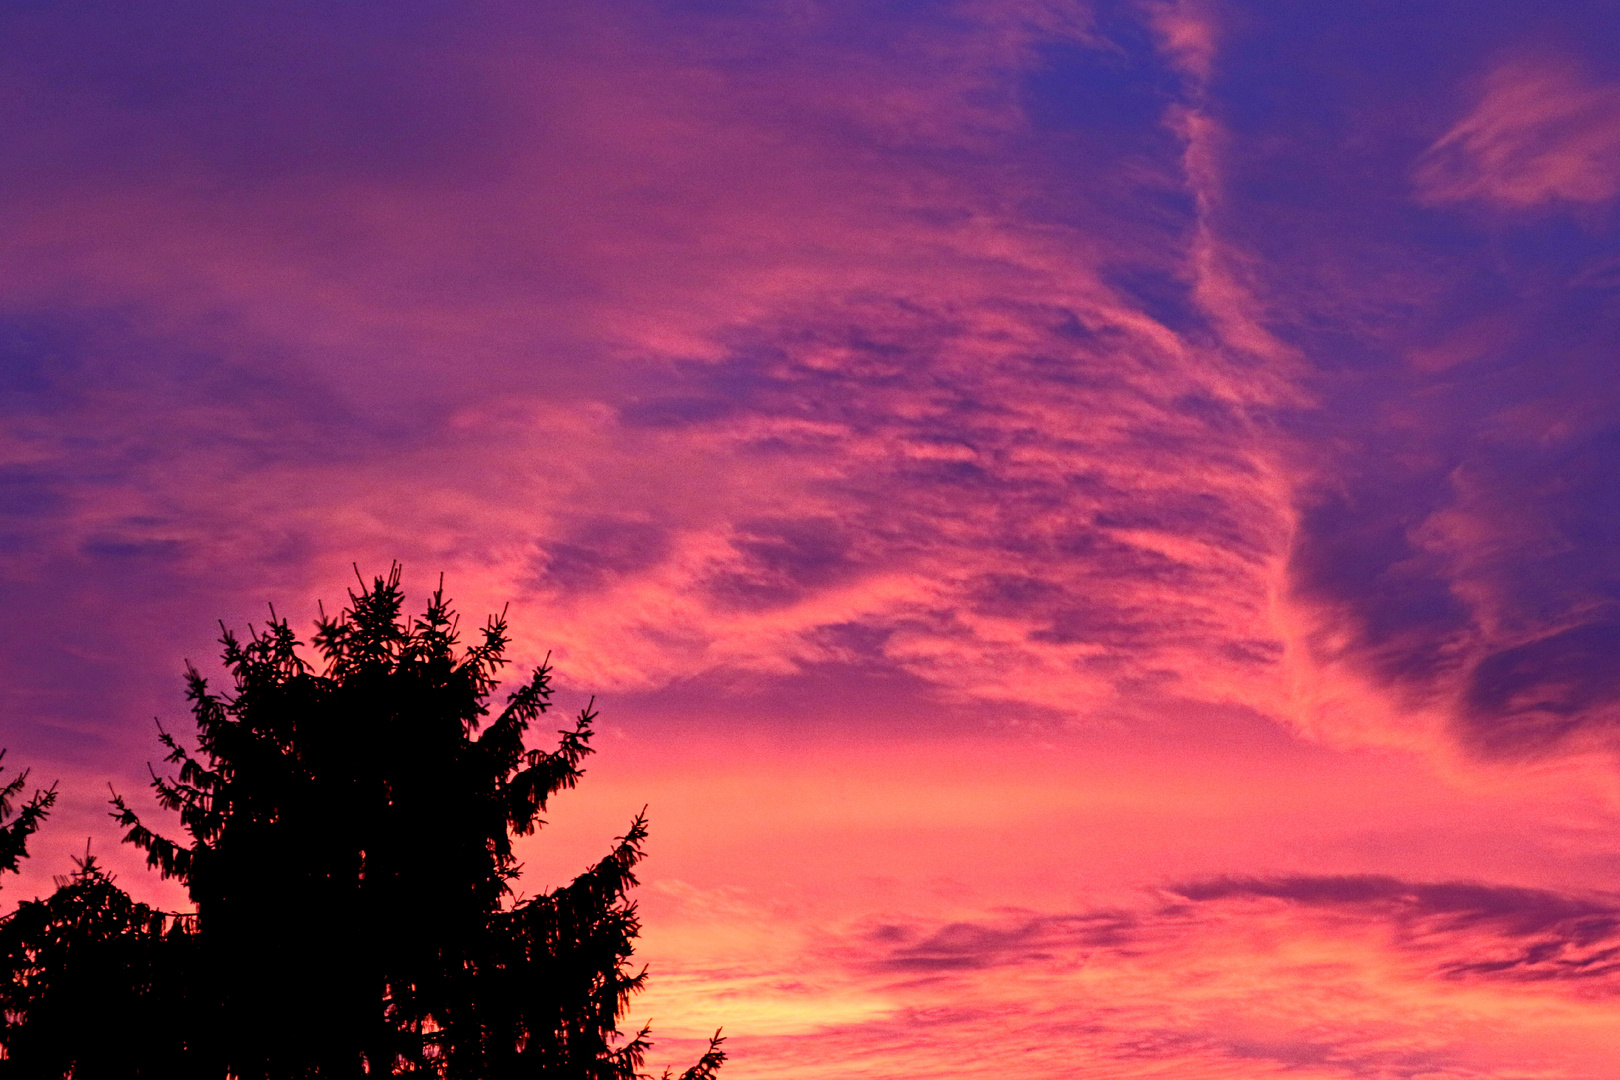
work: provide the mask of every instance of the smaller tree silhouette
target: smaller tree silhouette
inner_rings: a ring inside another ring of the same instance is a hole
[[[70,1078],[74,1080],[136,1080],[187,1074],[174,1070],[186,1060],[184,1037],[173,1013],[188,1005],[187,977],[195,941],[187,918],[164,913],[130,899],[87,853],[71,876],[56,878],[57,889],[48,899],[25,901],[0,924],[0,962],[8,976],[0,985],[0,1015],[6,1019],[0,1037],[5,1049],[4,1076]]]
[[[18,872],[22,859],[26,857],[28,840],[39,829],[56,800],[56,788],[54,784],[48,789],[36,790],[13,816],[14,800],[26,785],[31,770],[25,769],[0,789],[0,874]],[[6,750],[0,749],[0,763],[5,758]]]
[[[527,748],[524,733],[551,706],[550,666],[542,664],[491,719],[489,704],[508,642],[505,616],[490,619],[465,649],[441,586],[421,617],[405,621],[398,565],[355,594],[340,615],[316,623],[320,670],[304,659],[288,621],[276,618],[242,642],[226,629],[221,642],[234,690],[220,695],[188,664],[188,693],[197,727],[195,752],[159,728],[176,776],[152,778],[159,803],[179,815],[186,842],[160,836],[115,792],[114,816],[161,874],[186,884],[196,915],[169,916],[130,901],[88,856],[50,899],[23,906],[0,927],[0,956],[11,964],[3,1005],[11,1023],[1,1032],[9,1075],[89,1078],[155,1075],[260,1080],[401,1076],[480,1080],[532,1077],[627,1080],[638,1076],[649,1045],[646,1030],[624,1037],[616,1025],[646,975],[628,967],[639,924],[629,893],[647,829],[639,814],[605,859],[563,887],[518,901],[511,886],[520,874],[511,841],[538,828],[551,795],[578,783],[596,715],[588,705],[550,751]],[[102,1017],[111,1008],[127,1021],[121,1074],[59,1034],[70,1018]],[[682,1080],[709,1080],[725,1057],[718,1035]]]

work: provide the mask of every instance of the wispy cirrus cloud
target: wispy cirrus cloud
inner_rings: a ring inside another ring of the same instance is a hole
[[[1616,397],[1605,345],[1615,326],[1611,221],[1604,213],[1613,76],[1575,34],[1595,13],[1566,11],[1525,24],[1524,40],[1547,43],[1532,58],[1503,64],[1504,46],[1486,30],[1456,38],[1439,10],[1413,21],[1408,55],[1389,56],[1384,31],[1265,4],[1263,16],[1220,22],[1217,74],[1192,117],[1188,177],[1202,177],[1207,280],[1231,288],[1223,340],[1234,349],[1252,327],[1277,370],[1291,371],[1311,405],[1282,415],[1285,447],[1278,470],[1289,493],[1291,536],[1275,622],[1294,699],[1280,714],[1330,740],[1383,742],[1503,760],[1562,753],[1611,752],[1615,698],[1597,656],[1607,645],[1614,591],[1606,534],[1607,478],[1594,463],[1610,440]],[[1287,107],[1277,90],[1244,81],[1237,69],[1287,55],[1292,91],[1325,107]],[[1449,134],[1432,110],[1470,94]],[[1544,213],[1459,215],[1463,202]],[[1413,207],[1413,159],[1423,198]],[[1170,9],[1183,24],[1198,8]]]
[[[1470,112],[1428,149],[1418,163],[1414,175],[1420,197],[1434,203],[1474,201],[1517,209],[1552,203],[1602,203],[1620,193],[1620,84],[1598,82],[1583,75],[1567,56],[1526,58],[1502,63],[1486,77],[1480,99]]]
[[[331,593],[352,559],[449,568],[471,604],[513,597],[582,685],[641,690],[716,671],[775,677],[830,663],[886,667],[949,695],[1072,720],[1151,712],[1163,702],[1235,703],[1328,738],[1513,754],[1604,740],[1613,696],[1589,659],[1608,642],[1604,555],[1570,538],[1545,477],[1588,476],[1587,505],[1603,506],[1601,471],[1562,464],[1600,458],[1610,393],[1597,366],[1599,331],[1580,343],[1536,334],[1606,296],[1599,273],[1537,310],[1507,303],[1479,330],[1480,295],[1397,228],[1363,267],[1363,226],[1410,204],[1399,137],[1363,139],[1352,158],[1384,185],[1346,191],[1325,166],[1283,200],[1262,197],[1279,145],[1313,153],[1298,111],[1255,112],[1236,76],[1258,30],[1199,4],[1136,11],[952,4],[938,21],[828,7],[795,19],[657,9],[454,21],[454,49],[428,50],[420,21],[406,17],[362,50],[379,81],[364,92],[344,80],[342,19],[310,16],[288,30],[308,43],[304,92],[253,90],[278,54],[221,66],[211,58],[243,28],[225,14],[158,53],[210,78],[171,86],[131,49],[161,28],[86,29],[38,12],[19,23],[39,53],[79,48],[78,67],[16,64],[13,133],[31,165],[11,175],[6,278],[18,369],[6,475],[19,495],[11,554],[20,581],[76,573],[204,583],[258,567],[225,612],[251,612],[248,596]],[[1595,130],[1606,84],[1538,72],[1490,83],[1477,113],[1445,137],[1463,153],[1538,131]],[[213,135],[226,112],[286,134],[251,144]],[[1377,88],[1311,64],[1353,115]],[[442,72],[442,94],[418,101],[421,64]],[[1285,51],[1316,47],[1293,26]],[[1560,349],[1551,379],[1532,360]],[[1535,608],[1519,595],[1552,577]],[[380,105],[373,89],[412,84]],[[1328,239],[1299,223],[1334,221]],[[95,133],[143,131],[132,144]]]
[[[1391,1076],[1597,1078],[1608,1065],[1607,1018],[1620,985],[1620,907],[1615,898],[1469,883],[1422,883],[1383,877],[1293,877],[1268,879],[1212,879],[1173,886],[1155,899],[1063,914],[1011,911],[945,923],[879,917],[799,941],[791,980],[768,986],[733,965],[681,970],[658,996],[689,995],[717,1009],[745,986],[763,1015],[780,1005],[782,1027],[771,1036],[737,1041],[742,1075],[818,1076],[854,1069],[885,1076],[903,1067],[913,1075],[991,1076],[1019,1061],[1082,1076],[1219,1078],[1279,1074],[1320,1078]],[[847,1019],[819,1025],[793,1022],[796,997],[825,994],[845,1003]],[[743,921],[748,925],[770,917],[756,908]]]
[[[425,560],[472,574],[471,595],[526,597],[574,678],[603,687],[646,687],[714,668],[773,673],[847,657],[887,664],[965,696],[1084,714],[1160,697],[1265,699],[1278,646],[1267,621],[1288,518],[1264,417],[1295,398],[1287,375],[1222,350],[1188,264],[1181,147],[1155,120],[1176,91],[1149,45],[1124,54],[1066,7],[964,6],[936,25],[874,16],[863,49],[843,48],[849,11],[787,24],[745,14],[696,21],[675,11],[651,16],[668,34],[656,50],[629,19],[542,21],[485,52],[441,56],[459,109],[476,97],[485,123],[474,131],[416,130],[447,162],[406,168],[380,143],[346,167],[311,148],[270,143],[247,162],[198,133],[231,96],[264,123],[350,131],[369,100],[317,79],[304,95],[249,95],[221,68],[218,95],[188,84],[151,98],[113,92],[147,69],[86,83],[59,108],[79,127],[135,123],[152,129],[146,180],[64,196],[41,172],[15,206],[19,320],[77,282],[68,334],[91,325],[100,344],[74,346],[94,378],[16,448],[62,507],[48,549],[73,560],[121,558],[206,578],[283,551],[309,572],[265,587],[333,578],[340,558]],[[1057,204],[1069,164],[1095,156],[1094,130],[1145,196],[1171,208],[1149,223],[1095,198],[1077,222],[1023,209]],[[1051,99],[1102,59],[1142,70],[1148,127],[1121,138],[1104,112],[1053,113]],[[386,78],[402,77],[416,29],[405,27],[405,52],[377,56]],[[40,15],[32,31],[43,40],[83,33]],[[143,424],[140,402],[171,401],[161,429]],[[1053,147],[1032,139],[1032,116],[1064,128]],[[318,18],[302,29],[318,45],[343,27]],[[136,376],[125,359],[138,351],[166,357]],[[474,21],[456,31],[471,51],[489,28]],[[118,41],[80,42],[123,64]],[[121,496],[107,499],[92,476],[114,477]],[[29,70],[18,76],[42,87],[61,73]]]
[[[1464,882],[1417,883],[1379,876],[1254,879],[1215,879],[1173,887],[1174,893],[1200,903],[1240,898],[1271,899],[1318,910],[1363,911],[1389,925],[1394,946],[1427,965],[1435,976],[1450,979],[1498,979],[1530,982],[1595,980],[1603,985],[1593,992],[1608,994],[1620,991],[1620,900],[1612,896],[1573,896],[1542,890]]]

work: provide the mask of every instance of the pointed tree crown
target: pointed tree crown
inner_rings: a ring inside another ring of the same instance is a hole
[[[189,664],[186,683],[197,730],[194,750],[160,728],[174,775],[152,777],[159,804],[178,813],[186,841],[160,836],[115,794],[114,814],[153,867],[185,883],[196,906],[196,987],[193,1057],[247,1080],[287,1076],[409,1075],[487,1079],[536,1075],[598,1080],[635,1078],[647,1048],[646,1032],[621,1038],[616,1024],[646,976],[627,967],[639,925],[629,892],[647,828],[640,814],[604,860],[562,888],[517,900],[511,885],[520,874],[512,839],[534,832],[552,796],[578,782],[596,714],[588,704],[550,750],[529,748],[524,735],[551,706],[551,667],[542,662],[490,718],[508,639],[505,615],[490,618],[465,648],[441,585],[420,617],[406,621],[398,566],[357,591],[337,617],[320,616],[313,639],[319,663],[310,663],[286,620],[276,617],[243,640],[225,629],[221,641],[232,688],[221,694]],[[716,1041],[687,1077],[708,1077],[724,1057]]]

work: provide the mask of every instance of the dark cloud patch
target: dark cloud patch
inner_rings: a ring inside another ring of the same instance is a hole
[[[700,669],[652,692],[616,692],[612,699],[623,716],[633,717],[638,730],[708,736],[721,724],[766,731],[786,743],[813,744],[832,736],[851,744],[873,737],[933,738],[943,736],[986,737],[986,733],[1019,735],[1033,727],[1055,727],[1063,717],[1058,711],[1025,705],[998,705],[989,716],[984,705],[947,696],[937,682],[919,676],[882,652],[892,628],[856,623],[820,627],[809,637],[826,659],[795,663],[792,674],[763,676],[723,669]]]
[[[72,457],[82,474],[108,478],[112,470],[133,467],[141,456],[162,458],[193,449],[209,453],[240,453],[243,470],[290,459],[332,461],[355,460],[357,446],[379,440],[401,446],[437,437],[445,411],[433,405],[410,416],[370,416],[330,390],[324,371],[303,365],[285,349],[203,333],[203,343],[154,327],[162,320],[143,306],[65,303],[55,308],[33,306],[0,311],[0,410],[20,419],[13,431],[33,445],[39,458]],[[89,461],[103,453],[130,455],[124,462]],[[57,473],[66,483],[76,479],[68,469]]]
[[[1620,928],[1620,899],[1592,899],[1549,891],[1469,882],[1421,883],[1380,875],[1352,875],[1348,876],[1259,878],[1243,877],[1218,878],[1172,886],[1172,892],[1189,900],[1206,901],[1246,896],[1275,898],[1313,906],[1361,905],[1393,901],[1420,914],[1454,916],[1463,921],[1497,921],[1514,934],[1537,932],[1566,921],[1601,916],[1612,921],[1605,924],[1605,934]]]
[[[92,558],[119,561],[139,560],[143,562],[176,563],[186,555],[186,546],[181,540],[114,533],[105,533],[88,538],[81,546],[82,553]]]
[[[1474,748],[1495,752],[1544,751],[1579,729],[1608,727],[1603,712],[1615,696],[1600,664],[1582,673],[1616,592],[1616,483],[1610,437],[1579,432],[1583,418],[1611,408],[1612,389],[1599,385],[1590,348],[1548,356],[1544,338],[1539,354],[1443,387],[1412,389],[1412,398],[1383,405],[1400,417],[1386,444],[1369,443],[1358,455],[1351,477],[1310,501],[1302,514],[1290,568],[1296,595],[1326,611],[1324,640],[1378,680],[1410,698],[1453,697],[1461,731]],[[1535,697],[1536,683],[1546,682],[1551,696]]]
[[[1423,958],[1439,976],[1449,978],[1497,978],[1523,981],[1598,980],[1620,975],[1620,897],[1572,895],[1543,890],[1465,882],[1416,883],[1383,876],[1223,878],[1176,885],[1172,893],[1199,903],[1248,898],[1274,899],[1306,907],[1357,910],[1390,926],[1399,946]]]
[[[1241,665],[1259,667],[1267,667],[1277,664],[1284,658],[1285,646],[1277,641],[1265,638],[1236,639],[1223,643],[1219,648],[1224,656]]]
[[[872,962],[876,969],[910,973],[959,971],[1071,961],[1076,950],[1123,947],[1132,941],[1141,923],[1137,915],[1121,910],[1102,910],[1080,914],[1036,916],[1000,925],[963,921],[944,925],[913,942],[918,932],[913,928],[884,927],[884,939],[868,938],[878,945],[894,940],[905,942]]]
[[[1153,268],[1130,268],[1116,271],[1107,278],[1111,285],[1133,301],[1148,315],[1176,333],[1208,339],[1207,321],[1192,294],[1192,283],[1174,274]]]
[[[1383,406],[1404,415],[1386,443],[1370,442],[1354,454],[1342,475],[1304,499],[1289,565],[1292,595],[1317,613],[1319,632],[1309,642],[1321,660],[1349,660],[1405,702],[1445,702],[1454,712],[1456,733],[1474,750],[1495,755],[1550,752],[1578,734],[1611,737],[1620,688],[1611,663],[1620,597],[1620,474],[1615,468],[1620,441],[1606,420],[1618,401],[1597,365],[1610,363],[1591,344],[1563,353],[1528,355],[1475,378],[1412,393],[1412,399]]]
[[[49,316],[31,313],[0,317],[0,412],[31,415],[63,408],[74,396],[74,383],[82,378],[88,329],[82,321],[57,314]]]
[[[1546,750],[1576,730],[1613,730],[1620,726],[1614,707],[1620,700],[1620,619],[1608,619],[1574,627],[1525,644],[1482,656],[1469,675],[1461,727],[1469,743],[1491,752],[1506,753]]]
[[[716,421],[731,415],[737,410],[736,403],[719,396],[676,396],[644,399],[626,404],[619,409],[620,420],[629,427],[650,428],[674,428]]]
[[[1620,407],[1620,386],[1612,386],[1592,355],[1593,368],[1584,379],[1571,379],[1566,401],[1530,398],[1522,421],[1525,437],[1487,449],[1469,462],[1458,478],[1463,492],[1479,515],[1503,515],[1505,524],[1528,530],[1511,551],[1512,561],[1494,567],[1506,606],[1515,614],[1515,630],[1567,619],[1571,609],[1590,609],[1595,601],[1620,601],[1620,451],[1620,426],[1614,423],[1613,410]],[[1619,308],[1610,329],[1620,334]],[[1570,409],[1562,419],[1555,410]]]
[[[1107,274],[1123,291],[1144,303],[1151,314],[1173,328],[1202,331],[1203,321],[1183,279],[1152,254],[1167,234],[1179,239],[1194,226],[1198,212],[1194,193],[1183,183],[1179,160],[1184,146],[1165,118],[1188,98],[1186,80],[1164,54],[1140,8],[1111,1],[1090,6],[1087,40],[1037,43],[1033,65],[1019,76],[1015,99],[1031,130],[1030,153],[1051,160],[1047,190],[1033,193],[1025,212],[1036,218],[1065,223],[1083,222],[1090,235],[1130,239],[1115,246],[1131,255],[1112,258]],[[1132,214],[1118,214],[1118,207],[1129,204]]]
[[[1056,582],[1025,574],[988,574],[975,579],[967,588],[973,610],[981,613],[1009,617],[1026,617],[1050,607],[1056,601],[1060,602],[1066,595],[1065,590]]]
[[[1142,20],[1116,16],[1104,18],[1098,26],[1108,37],[1095,45],[1051,44],[1040,48],[1040,63],[1023,78],[1024,109],[1037,129],[1067,129],[1132,138],[1144,142],[1168,139],[1158,123],[1166,107],[1179,98],[1182,89],[1179,78],[1165,63]]]
[[[709,578],[705,586],[721,607],[761,610],[793,603],[811,592],[848,580],[859,569],[849,533],[831,518],[759,519],[737,523],[730,544],[738,556]]]
[[[1329,1065],[1343,1062],[1343,1049],[1335,1044],[1304,1039],[1281,1040],[1233,1039],[1223,1042],[1222,1049],[1231,1057],[1246,1060],[1273,1061],[1290,1068],[1317,1065]]]
[[[910,941],[915,935],[914,928],[901,924],[880,924],[865,932],[862,936],[867,941],[881,945],[893,945]]]
[[[45,471],[18,466],[0,467],[0,517],[16,520],[21,523],[39,519],[64,507],[65,503],[58,477]]]
[[[0,181],[12,186],[168,181],[200,170],[237,187],[307,175],[423,179],[460,173],[500,161],[497,121],[506,117],[500,101],[448,43],[476,36],[477,21],[468,10],[435,3],[320,5],[283,2],[243,9],[171,0],[102,10],[93,18],[57,4],[22,12],[10,5],[0,23],[8,42],[9,109],[0,125],[12,146],[30,146],[28,156],[10,155]]]
[[[1387,682],[1409,692],[1429,691],[1456,662],[1453,644],[1471,625],[1474,613],[1452,592],[1452,583],[1438,559],[1414,542],[1413,536],[1432,504],[1410,501],[1402,514],[1403,493],[1380,492],[1372,482],[1354,494],[1327,495],[1300,511],[1298,534],[1288,562],[1292,587],[1307,602],[1326,603],[1335,611],[1331,622],[1335,634],[1351,633],[1351,646],[1359,662]],[[1345,649],[1340,635],[1333,649]]]
[[[661,562],[670,552],[670,537],[667,529],[645,521],[599,517],[586,520],[572,527],[559,540],[542,542],[531,587],[556,589],[570,593],[593,593],[620,579],[647,570]]]
[[[1062,605],[1044,614],[1048,620],[1044,627],[1030,631],[1030,640],[1058,645],[1070,645],[1091,642],[1105,642],[1124,645],[1153,633],[1155,622],[1149,612],[1122,610],[1115,606],[1096,602],[1087,602],[1084,597],[1066,596]],[[1091,659],[1117,661],[1117,659],[1104,656]]]
[[[1137,499],[1118,510],[1097,513],[1092,521],[1098,528],[1128,532],[1145,531],[1179,537],[1195,537],[1219,544],[1229,551],[1242,553],[1258,560],[1266,554],[1265,538],[1258,538],[1253,534],[1252,523],[1242,520],[1237,509],[1214,493],[1192,490]]]

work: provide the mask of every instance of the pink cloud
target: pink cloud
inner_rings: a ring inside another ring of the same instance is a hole
[[[1519,210],[1552,202],[1595,203],[1607,201],[1620,191],[1620,86],[1590,81],[1566,60],[1541,58],[1503,63],[1486,78],[1478,104],[1421,157],[1414,174],[1420,198],[1432,203],[1477,201]]]
[[[230,389],[170,413],[163,432],[129,420],[155,385],[86,387],[87,409],[19,437],[19,456],[137,463],[140,480],[74,502],[56,543],[169,543],[204,577],[260,563],[257,552],[302,537],[309,559],[259,588],[327,591],[346,578],[348,560],[447,570],[468,605],[518,595],[537,650],[556,648],[568,678],[600,688],[647,688],[713,670],[782,674],[851,657],[848,628],[869,631],[876,657],[959,696],[1087,716],[1179,697],[1282,708],[1270,607],[1286,541],[1289,508],[1269,437],[1247,418],[1295,398],[1290,377],[1226,269],[1182,265],[1174,236],[1143,252],[1110,240],[1106,215],[1065,227],[1026,220],[1016,208],[1046,183],[996,156],[1027,129],[1010,86],[1040,59],[1034,44],[1083,37],[1084,25],[1049,5],[962,7],[957,24],[876,28],[883,48],[857,53],[820,43],[815,18],[794,33],[739,17],[728,34],[671,32],[676,47],[652,51],[622,18],[563,23],[558,44],[506,47],[478,60],[482,86],[498,88],[516,132],[498,175],[300,177],[296,183],[222,187],[176,176],[111,192],[36,190],[6,211],[15,239],[0,274],[33,304],[68,298],[125,311],[145,349],[206,353],[223,384],[270,373],[359,426],[428,406],[447,418],[430,441],[329,458],[277,454],[278,420],[229,401]],[[1185,339],[1107,281],[1108,266],[1124,258],[1191,279],[1246,358]],[[766,47],[784,50],[765,71],[744,61]]]
[[[882,664],[952,699],[1089,725],[1196,704],[1254,710],[1329,740],[1445,748],[1464,688],[1459,678],[1409,694],[1370,675],[1352,609],[1296,590],[1302,493],[1333,478],[1339,446],[1300,453],[1276,417],[1311,407],[1309,357],[1284,334],[1300,297],[1267,281],[1263,260],[1237,239],[1227,177],[1241,148],[1208,95],[1223,30],[1204,4],[1154,8],[1165,62],[1188,81],[1188,100],[1158,117],[1180,140],[1164,158],[1124,164],[1133,199],[1187,198],[1189,220],[1158,230],[1127,219],[1159,213],[1076,198],[1063,221],[1041,218],[1060,166],[1025,151],[1031,131],[1016,90],[1054,41],[1092,48],[1086,23],[1046,4],[964,6],[940,26],[878,20],[869,50],[840,47],[831,9],[781,24],[748,16],[661,25],[657,48],[623,13],[559,21],[550,37],[512,38],[466,62],[500,120],[427,172],[311,174],[247,184],[216,182],[206,157],[126,185],[39,185],[0,210],[11,237],[0,271],[17,303],[119,313],[95,332],[78,410],[9,429],[11,461],[75,474],[35,562],[87,550],[164,553],[195,581],[254,576],[242,596],[313,599],[342,588],[352,558],[374,567],[401,556],[415,575],[445,568],[466,607],[498,607],[510,596],[535,657],[553,647],[574,685],[637,693],[697,677],[788,678],[819,665]],[[1477,111],[1441,142],[1468,161],[1535,130],[1548,146],[1595,147],[1606,89],[1540,68],[1499,71]],[[1410,530],[1412,542],[1477,592],[1478,522],[1441,514]],[[1189,326],[1119,284],[1121,266],[1184,290]],[[1539,625],[1491,639],[1511,649],[1546,636]],[[1455,362],[1445,350],[1414,358],[1437,373]],[[194,371],[165,366],[173,355],[209,358]]]
[[[1412,757],[1237,745],[1192,717],[1147,745],[1127,736],[1046,743],[1031,737],[911,740],[857,735],[836,740],[671,738],[610,722],[587,783],[556,807],[555,823],[522,853],[539,882],[584,860],[622,826],[623,815],[650,800],[654,839],[641,897],[652,989],[635,1004],[676,1059],[720,1021],[732,1032],[740,1076],[1049,1076],[1250,1078],[1274,1073],[1323,1080],[1425,1069],[1438,1076],[1604,1080],[1620,953],[1620,900],[1612,892],[1613,779],[1602,767],[1480,777],[1436,775]]]
[[[1613,1062],[1608,1035],[1616,993],[1616,900],[1469,885],[1421,884],[1388,879],[1297,879],[1198,883],[1158,898],[1062,912],[1007,910],[948,921],[876,916],[807,931],[737,899],[685,892],[684,962],[651,991],[643,1006],[660,1011],[679,1043],[695,1041],[697,1019],[731,1010],[745,1019],[733,1046],[737,1075],[815,1078],[856,1074],[973,1077],[1185,1077],[1224,1080],[1274,1075],[1326,1080],[1355,1076],[1505,1077],[1529,1074],[1562,1080],[1601,1080]],[[748,946],[734,953],[715,950],[727,930]],[[712,921],[712,936],[699,936],[695,926]]]

